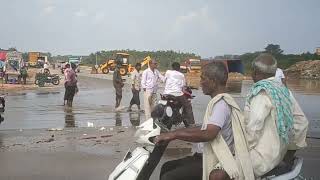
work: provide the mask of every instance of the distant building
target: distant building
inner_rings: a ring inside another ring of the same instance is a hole
[[[319,55],[320,55],[320,47],[317,47],[316,50],[316,54]]]

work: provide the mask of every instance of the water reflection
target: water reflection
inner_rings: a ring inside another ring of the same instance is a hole
[[[121,113],[117,112],[115,114],[115,126],[122,126],[122,120]]]
[[[76,127],[75,124],[75,118],[72,108],[65,108],[65,127],[68,128],[72,127]]]
[[[239,93],[241,92],[242,82],[240,81],[231,81],[227,83],[227,92],[232,93]]]
[[[4,136],[1,132],[0,134],[0,148],[3,148],[4,147],[3,140],[3,136]]]
[[[139,126],[140,124],[140,116],[141,116],[139,112],[130,112],[129,114],[129,118],[132,125],[133,126]]]
[[[93,125],[98,127],[107,126],[137,126],[144,120],[144,114],[134,111],[130,113],[122,111],[117,114],[111,110],[114,105],[112,101],[106,101],[104,100],[113,98],[113,91],[112,82],[102,83],[106,80],[101,80],[89,78],[82,78],[82,88],[85,87],[82,92],[82,96],[76,96],[74,109],[65,109],[60,105],[63,98],[63,93],[58,93],[59,90],[43,89],[35,91],[11,92],[6,97],[7,103],[6,105],[5,120],[0,126],[0,130],[9,129],[28,129],[45,128],[66,126],[67,127],[87,127],[87,122],[95,123]],[[316,132],[320,132],[320,116],[319,112],[320,90],[320,81],[308,80],[288,80],[288,86],[293,92],[310,122],[310,131]],[[245,97],[253,81],[230,81],[227,85],[229,90],[234,96],[241,107],[243,107]],[[202,121],[209,98],[203,94],[202,89],[192,91],[196,97],[192,101],[193,110],[196,121]],[[123,104],[129,104],[132,94],[130,90],[123,91]],[[60,92],[65,92],[62,88]],[[75,124],[75,117],[77,121]]]
[[[287,81],[288,87],[292,90],[293,90],[297,92],[300,92],[304,94],[319,94],[320,92],[320,81],[318,80],[314,80],[296,79],[290,79]]]

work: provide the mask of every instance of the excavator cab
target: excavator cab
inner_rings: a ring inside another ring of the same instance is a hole
[[[101,73],[108,74],[110,70],[111,71],[114,71],[116,67],[116,65],[119,65],[120,67],[120,74],[123,76],[127,75],[129,73],[133,72],[135,68],[134,67],[129,61],[129,57],[130,55],[126,53],[116,53],[113,59],[108,60],[104,63],[99,66],[99,69],[103,72]],[[146,56],[141,63],[141,67],[148,65],[151,60],[151,58],[150,56]]]
[[[131,64],[129,64],[129,57],[130,55],[126,53],[116,53],[116,54],[113,59],[107,60],[105,63],[101,64],[99,68],[100,68],[103,74],[108,74],[110,70],[111,71],[114,71],[117,65],[121,66],[120,67],[120,74],[123,76],[127,75],[128,72],[130,72]]]
[[[116,53],[116,58],[115,56],[116,63],[120,65],[125,65],[126,67],[129,63],[129,54],[125,53]]]
[[[130,64],[129,63],[129,57],[130,55],[126,53],[116,53],[115,61],[115,65],[119,65],[120,67],[120,74],[123,76],[127,75],[128,71],[128,68]]]

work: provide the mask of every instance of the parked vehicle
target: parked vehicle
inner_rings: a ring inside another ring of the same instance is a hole
[[[5,52],[6,56],[4,68],[4,77],[5,83],[16,83],[20,74],[20,70],[22,62],[23,62],[22,57],[22,53],[17,51],[7,51]]]
[[[60,78],[58,74],[41,73],[37,73],[35,77],[35,84],[39,86],[40,87],[44,87],[45,83],[49,83],[55,85],[59,85],[60,81]]]
[[[44,63],[48,61],[48,56],[44,55],[42,54],[44,53],[36,52],[29,52],[28,55],[28,66],[30,67],[39,68],[43,68]]]

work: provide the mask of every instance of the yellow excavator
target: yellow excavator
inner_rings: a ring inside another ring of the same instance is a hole
[[[151,60],[151,58],[152,57],[148,56],[144,58],[143,61],[139,62],[141,63],[141,68],[146,65],[148,65]]]
[[[133,72],[134,68],[129,62],[129,57],[130,55],[126,53],[116,53],[116,55],[115,59],[111,59],[100,65],[99,68],[103,74],[108,74],[110,70],[111,71],[114,71],[117,63],[118,63],[121,65],[120,70],[120,74],[123,76],[127,75],[129,73]],[[151,58],[152,57],[148,56],[144,58],[144,59],[141,63],[141,67],[145,66],[146,65],[151,61]]]
[[[128,72],[132,72],[134,69],[130,63],[129,65],[129,57],[130,55],[126,53],[116,53],[116,55],[114,59],[107,60],[107,61],[99,66],[99,68],[102,72],[104,74],[108,74],[110,70],[111,71],[114,71],[117,64],[117,63],[120,64],[120,74],[123,76],[127,75]]]

